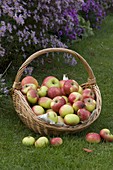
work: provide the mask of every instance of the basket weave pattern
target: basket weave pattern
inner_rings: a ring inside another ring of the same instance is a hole
[[[18,115],[22,121],[26,126],[34,131],[34,132],[39,133],[43,135],[52,135],[69,134],[79,132],[87,128],[99,117],[101,110],[102,102],[101,98],[101,94],[98,86],[96,83],[96,79],[93,72],[91,68],[84,58],[80,55],[74,51],[68,49],[62,48],[46,48],[48,49],[41,50],[31,55],[22,65],[19,69],[16,76],[11,92],[12,99],[13,101],[14,107]],[[88,87],[90,87],[94,90],[96,97],[96,108],[93,112],[88,120],[83,123],[79,124],[75,126],[59,126],[51,124],[50,124],[40,119],[39,119],[35,116],[34,115],[32,110],[24,96],[21,91],[21,77],[25,68],[27,67],[30,62],[41,55],[48,53],[49,52],[65,52],[71,54],[76,58],[79,58],[83,64],[88,74],[88,81],[80,86],[84,87],[82,88],[84,89]]]

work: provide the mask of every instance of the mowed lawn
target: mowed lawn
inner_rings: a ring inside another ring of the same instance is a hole
[[[89,37],[73,44],[69,48],[74,50],[80,54],[84,57],[91,67],[93,71],[96,78],[97,83],[100,89],[102,97],[102,110],[100,115],[98,119],[87,129],[73,135],[62,135],[63,143],[60,147],[53,147],[49,145],[48,147],[38,149],[34,147],[36,146],[27,147],[22,144],[22,139],[26,136],[31,135],[37,139],[40,135],[35,133],[27,128],[21,121],[14,110],[13,103],[10,96],[0,98],[0,137],[0,169],[3,170],[68,170],[113,170],[113,142],[110,143],[102,141],[101,143],[97,144],[90,144],[86,142],[85,137],[88,132],[95,132],[99,133],[101,129],[106,128],[110,129],[110,130],[113,135],[113,28],[113,15],[109,15],[103,23],[101,29],[95,31],[95,36]],[[63,74],[66,73],[68,74],[69,78],[73,78],[81,84],[87,81],[88,75],[82,63],[77,60],[77,65],[73,66],[64,64],[62,56],[58,54],[53,58],[45,59],[45,65],[39,64],[34,70],[33,74],[37,79],[41,83],[44,77],[49,75],[53,75],[61,79]],[[16,75],[16,71],[10,68],[6,75],[7,84],[10,89],[14,81]],[[89,153],[85,152],[83,148],[93,149],[93,152]],[[48,140],[50,137],[48,135]],[[60,60],[60,62],[57,61]]]

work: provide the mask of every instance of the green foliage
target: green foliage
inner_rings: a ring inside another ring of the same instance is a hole
[[[63,135],[62,138],[64,142],[60,147],[55,147],[49,146],[45,148],[41,149],[36,149],[34,146],[30,147],[23,146],[21,142],[24,137],[30,135],[34,136],[37,139],[40,135],[33,132],[26,127],[21,121],[15,112],[13,104],[10,96],[1,98],[0,107],[0,161],[0,170],[36,170],[34,169],[42,170],[93,170],[103,170],[112,169],[113,155],[113,143],[108,143],[102,142],[99,144],[90,144],[85,141],[85,135],[89,132],[95,132],[99,133],[102,128],[109,128],[113,134],[113,113],[112,115],[113,107],[113,96],[112,92],[113,86],[113,68],[112,64],[113,58],[113,50],[112,46],[113,42],[113,30],[108,28],[113,28],[113,23],[112,21],[113,15],[107,17],[102,26],[101,30],[95,30],[95,36],[88,37],[74,44],[69,48],[78,52],[84,57],[91,67],[96,77],[97,83],[100,89],[102,97],[102,110],[100,115],[98,119],[87,129],[74,135]],[[52,59],[52,56],[43,68],[43,65],[38,65],[33,72],[35,76],[40,82],[46,76],[51,74],[57,76],[61,78],[63,73],[68,73],[68,76],[75,78],[78,82],[82,83],[87,81],[87,72],[85,75],[84,67],[78,60],[78,64],[76,66],[72,67],[68,65],[64,65],[61,57],[60,61],[62,62],[57,62],[56,55]],[[14,77],[17,73],[11,67],[7,75],[7,86],[11,87],[14,81]],[[94,151],[91,153],[87,153],[82,149],[85,148],[91,149]]]

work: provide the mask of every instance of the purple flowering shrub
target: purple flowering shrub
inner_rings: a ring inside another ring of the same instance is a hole
[[[94,28],[99,28],[100,24],[101,26],[102,21],[105,17],[106,15],[105,10],[103,6],[99,1],[91,0],[86,0],[82,7],[82,9],[81,13],[82,17],[84,17],[86,21],[90,21],[91,27]]]

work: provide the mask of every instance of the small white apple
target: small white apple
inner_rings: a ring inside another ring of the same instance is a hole
[[[35,142],[35,138],[31,136],[26,136],[28,137],[24,137],[22,140],[22,144],[28,146],[30,146],[34,144]]]
[[[35,142],[35,146],[36,148],[40,148],[45,147],[49,145],[49,141],[47,137],[43,136],[41,137],[39,137]]]

